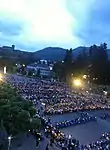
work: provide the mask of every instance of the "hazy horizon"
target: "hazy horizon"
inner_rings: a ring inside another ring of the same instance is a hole
[[[108,0],[51,0],[21,0],[17,1],[13,0],[0,0],[0,44],[1,46],[5,45],[9,46],[15,43],[17,49],[28,51],[36,51],[42,49],[46,47],[59,47],[67,49],[68,48],[76,48],[80,46],[89,46],[93,44],[100,44],[101,42],[105,42],[108,44],[108,48],[110,48],[110,43],[109,39],[110,35],[109,24],[109,13],[110,15],[109,7],[110,1]]]

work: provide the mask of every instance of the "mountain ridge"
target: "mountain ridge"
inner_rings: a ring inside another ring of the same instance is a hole
[[[66,49],[59,47],[47,47],[43,49],[33,52],[28,52],[20,50],[4,49],[1,47],[0,48],[0,59],[3,58],[8,59],[12,60],[11,59],[17,62],[17,61],[19,62],[23,62],[27,61],[27,63],[35,62],[36,61],[40,59],[44,59],[52,61],[62,61],[64,58],[66,51]],[[83,52],[83,50],[88,51],[89,47],[80,46],[76,48],[72,51],[74,59],[78,57],[77,56]],[[110,51],[108,48],[107,51],[109,59],[110,59]]]

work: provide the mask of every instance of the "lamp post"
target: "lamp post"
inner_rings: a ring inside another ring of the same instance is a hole
[[[8,138],[8,150],[10,150],[11,142],[12,137],[10,135]]]

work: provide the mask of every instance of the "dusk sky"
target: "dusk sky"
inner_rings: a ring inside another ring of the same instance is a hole
[[[109,49],[110,47],[110,0],[0,0],[0,45],[10,45],[15,44],[18,49],[30,51],[34,51],[50,46],[54,46],[66,48],[70,48],[70,47],[74,48],[78,46],[89,46],[92,44],[99,44],[102,42],[107,42]]]

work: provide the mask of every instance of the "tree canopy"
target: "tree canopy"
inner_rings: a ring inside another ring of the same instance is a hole
[[[108,60],[107,51],[107,44],[105,43],[103,43],[98,46],[94,44],[90,48],[86,48],[84,47],[77,58],[74,58],[74,55],[72,55],[72,49],[66,51],[64,61],[62,62],[58,62],[54,65],[54,69],[53,69],[55,74],[60,80],[61,81],[65,81],[69,83],[70,83],[71,77],[71,75],[76,76],[78,76],[86,74],[89,76],[89,80],[92,82],[103,84],[108,83],[110,80],[109,73],[110,75],[110,61]],[[93,78],[98,79],[94,81],[93,82]]]
[[[40,120],[36,119],[35,118],[36,111],[31,102],[27,101],[23,99],[17,94],[16,90],[13,90],[8,84],[2,83],[0,85],[0,121],[2,125],[6,131],[8,135],[15,135],[22,132],[26,132],[30,129],[34,129],[38,128],[39,130],[41,123],[40,125]]]

